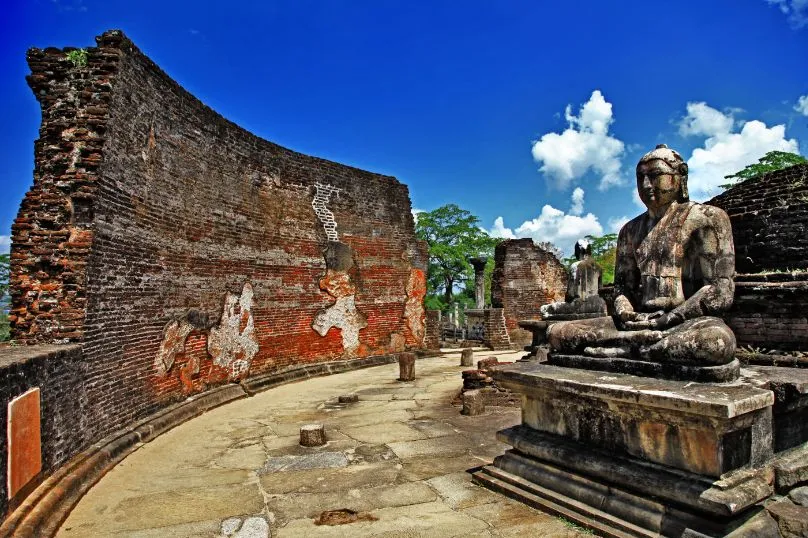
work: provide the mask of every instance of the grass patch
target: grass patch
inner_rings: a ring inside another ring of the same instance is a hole
[[[561,516],[558,516],[558,520],[566,527],[573,530],[585,535],[598,536],[593,530],[586,527],[580,525]]]

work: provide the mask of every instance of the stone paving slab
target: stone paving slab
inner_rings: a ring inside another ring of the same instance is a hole
[[[468,470],[487,464],[508,448],[494,438],[497,430],[520,423],[520,409],[491,407],[481,416],[465,417],[453,403],[462,385],[459,350],[445,356],[417,360],[415,382],[397,382],[398,365],[391,364],[283,385],[212,410],[173,429],[141,446],[99,481],[79,503],[59,531],[58,537],[206,537],[264,538],[270,536],[485,536],[545,536],[568,538],[584,535],[553,517],[471,484]],[[328,442],[325,447],[307,448],[298,445],[301,424],[324,423]],[[357,521],[341,525],[318,525],[314,522],[325,510],[357,510]],[[338,396],[358,393],[358,403],[338,404]],[[523,353],[495,353],[502,361],[514,360]]]

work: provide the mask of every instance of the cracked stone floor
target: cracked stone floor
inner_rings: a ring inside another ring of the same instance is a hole
[[[467,470],[490,462],[507,448],[493,437],[497,430],[520,422],[519,408],[489,407],[483,416],[465,417],[451,402],[462,386],[459,351],[417,361],[415,382],[397,382],[397,363],[284,385],[226,405],[191,420],[144,444],[101,479],[78,504],[59,530],[58,537],[233,537],[242,538],[331,536],[442,537],[536,536],[566,538],[584,535],[559,519],[472,484]],[[319,448],[299,447],[299,426],[313,422],[325,424],[328,444]],[[355,510],[359,516],[355,522],[339,525],[317,525],[314,520],[326,510]],[[516,359],[522,354],[475,351],[475,360],[496,354],[503,361]],[[341,405],[336,402],[339,395],[358,393],[360,402]]]

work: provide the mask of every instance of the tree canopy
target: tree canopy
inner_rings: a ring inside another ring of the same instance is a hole
[[[428,293],[432,300],[431,307],[445,307],[452,302],[455,288],[461,284],[472,283],[465,288],[471,288],[473,297],[474,272],[467,259],[475,257],[492,257],[497,240],[489,236],[479,225],[479,218],[454,204],[448,204],[431,211],[417,214],[416,235],[429,244]],[[435,299],[439,299],[440,304],[435,304]]]
[[[791,166],[808,162],[806,158],[801,155],[794,153],[778,151],[770,151],[760,158],[757,163],[750,164],[743,169],[733,174],[726,175],[724,179],[734,179],[735,181],[719,186],[725,189],[730,188],[742,182],[763,174],[783,169]]]

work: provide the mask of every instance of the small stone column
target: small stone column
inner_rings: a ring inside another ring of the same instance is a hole
[[[457,328],[458,328],[460,324],[459,311],[459,307],[458,303],[454,302],[453,308],[452,321],[456,329]]]
[[[326,445],[326,438],[323,424],[308,424],[300,427],[300,445],[306,447],[314,447]]]
[[[473,350],[470,348],[464,348],[461,353],[461,366],[473,367]]]
[[[400,374],[399,381],[413,381],[415,378],[414,368],[416,355],[410,352],[405,352],[398,355]]]
[[[488,258],[484,257],[480,257],[478,258],[473,258],[469,259],[470,264],[473,266],[475,274],[475,291],[476,309],[483,309],[485,306],[485,268]]]

